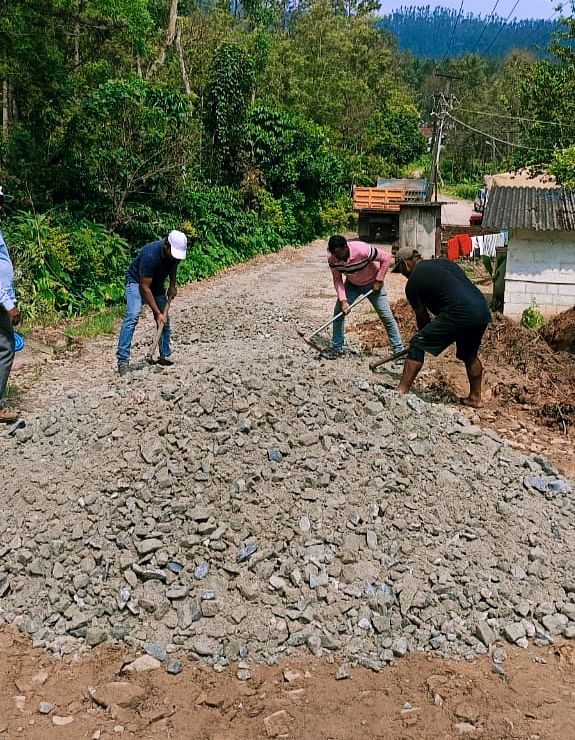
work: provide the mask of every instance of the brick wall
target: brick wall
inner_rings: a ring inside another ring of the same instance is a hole
[[[550,234],[547,240],[544,235],[534,239],[511,236],[507,260],[505,287],[504,314],[515,319],[520,318],[523,311],[535,300],[540,311],[546,316],[557,314],[575,305],[575,234]]]

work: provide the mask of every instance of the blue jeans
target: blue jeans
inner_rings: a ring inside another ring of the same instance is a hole
[[[14,334],[7,311],[0,304],[0,407],[2,407],[7,387],[9,377],[15,355],[14,350]]]
[[[126,364],[129,362],[131,346],[134,332],[140,317],[143,301],[140,291],[140,285],[133,283],[128,283],[125,288],[126,304],[126,310],[120,332],[119,336],[116,356],[119,364]],[[171,353],[170,348],[170,328],[168,319],[161,335],[159,345],[159,352],[161,357],[169,357]],[[166,294],[153,296],[159,308],[163,312],[167,301]]]
[[[380,319],[384,325],[388,336],[389,342],[394,352],[401,352],[404,348],[402,340],[399,332],[398,326],[389,304],[385,288],[382,286],[381,290],[377,293],[372,293],[368,298]],[[338,350],[342,350],[344,345],[344,316],[333,322],[333,331],[332,346]],[[347,300],[350,305],[360,296],[368,292],[371,288],[371,284],[363,286],[358,286],[346,281],[344,285],[346,294]],[[334,315],[340,312],[341,308],[339,299],[334,308]]]

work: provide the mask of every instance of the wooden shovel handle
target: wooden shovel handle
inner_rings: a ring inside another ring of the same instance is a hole
[[[159,344],[160,338],[165,326],[165,322],[158,326],[157,329],[156,334],[152,345],[147,355],[148,359],[152,359],[155,352]],[[171,303],[171,299],[168,299],[163,313],[167,320]]]

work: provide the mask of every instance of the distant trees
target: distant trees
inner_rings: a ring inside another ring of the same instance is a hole
[[[410,52],[417,57],[440,59],[447,55],[453,57],[476,52],[484,56],[502,57],[514,49],[525,49],[537,54],[549,44],[552,34],[560,28],[556,21],[539,19],[529,20],[515,20],[506,23],[504,19],[496,16],[488,20],[480,15],[466,14],[458,18],[458,10],[426,7],[402,8],[384,17],[381,22],[381,26],[397,37],[399,48]],[[452,33],[457,20],[457,27],[452,39]]]

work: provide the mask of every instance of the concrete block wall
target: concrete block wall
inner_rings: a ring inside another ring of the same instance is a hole
[[[524,310],[535,300],[540,311],[546,316],[551,316],[561,312],[575,305],[575,234],[567,235],[549,235],[548,239],[539,235],[537,239],[521,238],[510,236],[505,283],[504,315],[516,319],[520,318]]]

